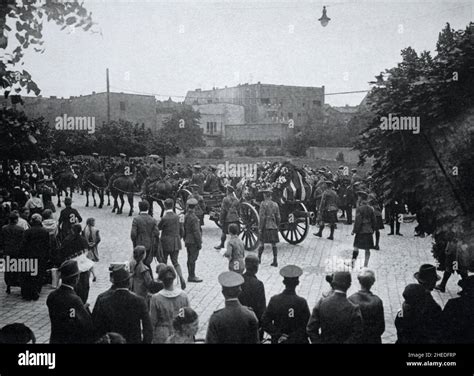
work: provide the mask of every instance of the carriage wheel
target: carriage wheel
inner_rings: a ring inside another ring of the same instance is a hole
[[[259,242],[258,231],[259,233],[259,216],[257,210],[250,204],[245,202],[240,205],[240,222],[241,230],[240,237],[244,244],[244,246],[247,251],[251,251],[255,250],[258,246]]]
[[[280,232],[283,238],[290,244],[297,244],[302,242],[306,237],[308,233],[309,229],[309,220],[308,211],[306,207],[303,203],[298,203],[294,210],[288,214],[288,222],[284,224],[284,228],[280,229]],[[302,217],[301,212],[305,212],[307,214]],[[293,219],[290,223],[290,216],[293,215]]]
[[[177,214],[183,214],[185,210],[186,206],[186,203],[188,199],[192,194],[189,190],[186,189],[182,189],[178,192],[175,205],[175,209]]]

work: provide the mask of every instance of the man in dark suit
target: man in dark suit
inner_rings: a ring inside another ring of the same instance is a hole
[[[195,271],[196,262],[202,245],[202,236],[200,228],[200,223],[198,218],[195,214],[195,208],[198,203],[196,199],[192,198],[187,201],[187,210],[184,221],[184,238],[188,256],[187,264],[188,270],[188,282],[192,282],[197,283],[202,282],[202,279],[196,276]]]
[[[144,262],[149,267],[154,257],[158,257],[157,251],[159,242],[159,234],[158,223],[152,216],[148,214],[149,204],[147,201],[139,201],[139,215],[134,218],[132,222],[131,237],[134,248],[140,245],[145,247],[146,251]]]
[[[305,299],[297,295],[295,290],[299,283],[299,278],[303,273],[302,269],[294,265],[287,265],[280,270],[280,275],[284,277],[283,282],[285,286],[285,290],[281,293],[272,297],[262,317],[262,328],[272,336],[272,343],[278,344],[282,343],[289,344],[308,344],[308,338],[306,332],[306,328],[310,315],[310,311],[307,303]]]
[[[238,297],[241,291],[240,287],[244,282],[243,278],[239,273],[228,271],[230,272],[224,272],[219,275],[218,280],[222,287],[222,292],[225,299],[225,308],[214,312],[210,318],[206,336],[206,343],[215,344],[252,344],[259,343],[258,326],[258,320],[254,313],[251,309],[240,304]]]
[[[347,300],[346,293],[351,284],[351,276],[349,272],[340,271],[333,274],[331,285],[334,291],[329,297],[321,298],[314,308],[310,319],[307,326],[307,332],[312,343],[332,343],[336,344],[347,343],[360,343],[363,329],[361,312],[359,307]]]
[[[381,299],[370,291],[375,281],[375,275],[373,271],[365,268],[358,274],[358,279],[362,289],[349,297],[348,300],[360,307],[363,320],[363,330],[361,342],[367,344],[381,344],[381,337],[385,329],[385,324],[383,303]]]
[[[462,288],[461,296],[459,297],[448,300],[443,310],[444,338],[445,342],[457,344],[474,344],[474,326],[473,322],[474,314],[474,275],[471,275],[458,283]]]
[[[173,212],[174,201],[169,198],[164,201],[165,213],[158,225],[158,227],[161,232],[161,243],[163,255],[163,263],[167,263],[168,257],[169,256],[178,276],[180,280],[181,287],[184,291],[186,285],[178,259],[179,252],[181,249],[181,239],[184,235],[184,228],[182,223],[180,223],[180,219],[178,215]]]
[[[48,307],[51,324],[51,330],[50,343],[55,344],[78,343],[92,343],[93,337],[92,335],[93,331],[92,319],[88,310],[74,290],[75,287],[78,282],[80,273],[78,267],[77,262],[73,260],[68,260],[63,263],[59,269],[61,275],[62,283],[60,287],[49,294],[46,303]]]
[[[127,343],[151,343],[152,337],[152,329],[151,322],[145,300],[129,290],[129,284],[130,274],[124,267],[112,272],[114,284],[114,292],[104,296],[97,300],[92,316],[96,337],[99,338],[109,332],[116,332],[122,335],[126,339]]]
[[[260,339],[263,339],[263,331],[261,327],[261,320],[266,307],[266,300],[264,284],[256,276],[259,266],[259,260],[257,256],[252,253],[245,258],[245,273],[243,274],[244,282],[241,287],[242,291],[238,298],[242,305],[252,308],[259,322]]]

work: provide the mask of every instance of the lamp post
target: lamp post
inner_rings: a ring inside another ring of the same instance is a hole
[[[318,19],[323,27],[326,27],[331,19],[328,16],[327,18],[327,13],[326,6],[323,6],[322,17]]]

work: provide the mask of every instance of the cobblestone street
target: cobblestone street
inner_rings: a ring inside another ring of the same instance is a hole
[[[328,290],[329,286],[324,279],[328,266],[350,259],[352,252],[351,226],[339,222],[334,241],[327,240],[328,230],[324,231],[323,238],[317,238],[312,235],[316,228],[311,228],[307,238],[304,242],[296,246],[281,242],[279,246],[279,269],[270,266],[272,256],[270,246],[266,248],[258,276],[265,284],[267,300],[273,295],[281,291],[283,287],[279,273],[281,267],[288,264],[296,264],[304,269],[297,292],[307,299],[311,309],[324,291]],[[396,332],[393,324],[395,316],[402,303],[401,295],[405,285],[415,282],[413,275],[422,263],[434,263],[431,253],[431,238],[417,238],[413,236],[413,224],[402,224],[401,231],[405,236],[387,236],[388,225],[381,235],[380,251],[372,251],[370,267],[375,270],[377,280],[372,291],[381,297],[384,303],[386,323],[386,328],[383,338],[383,343],[393,343],[396,339]],[[100,230],[102,241],[99,246],[100,261],[96,266],[97,282],[91,282],[89,301],[92,307],[98,294],[110,287],[108,268],[109,263],[129,260],[132,253],[132,245],[130,239],[131,218],[125,214],[121,215],[111,214],[111,206],[101,209],[84,207],[85,197],[75,193],[73,207],[78,209],[84,220],[90,217],[96,218],[96,225]],[[204,338],[209,318],[213,311],[222,307],[223,299],[217,277],[220,272],[227,270],[227,259],[223,258],[213,247],[219,242],[220,231],[214,223],[207,220],[203,230],[203,245],[197,264],[197,275],[205,281],[197,284],[189,283],[186,291],[193,307],[199,315],[200,327],[198,338]],[[52,287],[44,286],[39,301],[27,302],[20,298],[20,288],[13,288],[10,295],[6,295],[3,273],[0,273],[0,327],[15,322],[25,323],[34,331],[38,343],[47,343],[50,335],[50,326],[47,308],[45,302]],[[451,277],[445,294],[434,291],[434,298],[443,306],[449,298],[456,296],[458,277]],[[349,294],[354,293],[359,288],[355,270]],[[187,277],[185,250],[180,253],[180,262]],[[363,263],[364,251],[360,252],[359,261]],[[127,203],[124,208],[124,213],[128,213]],[[138,205],[135,199],[135,213]]]

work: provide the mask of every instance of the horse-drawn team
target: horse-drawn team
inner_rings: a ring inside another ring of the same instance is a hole
[[[65,152],[60,152],[57,159],[28,162],[21,164],[17,161],[9,162],[6,171],[2,169],[0,185],[7,194],[12,194],[20,204],[28,199],[27,192],[32,190],[42,194],[43,200],[50,201],[52,196],[57,195],[57,205],[61,206],[61,195],[71,196],[76,189],[86,194],[86,207],[91,193],[93,205],[103,208],[105,195],[110,206],[110,196],[113,197],[113,211],[121,215],[126,197],[130,207],[129,216],[133,215],[134,197],[138,196],[149,202],[149,210],[152,215],[155,201],[161,209],[161,216],[164,211],[163,203],[166,198],[173,198],[178,212],[184,212],[187,200],[192,196],[199,202],[196,212],[203,225],[205,214],[227,233],[226,227],[232,222],[238,224],[241,237],[247,249],[256,249],[262,237],[261,227],[274,227],[272,238],[276,242],[275,231],[291,244],[298,244],[306,238],[311,224],[320,223],[319,232],[314,235],[321,236],[325,224],[329,224],[331,232],[328,238],[332,240],[338,211],[342,210],[341,217],[346,216],[348,225],[352,222],[352,208],[356,206],[358,194],[369,195],[373,205],[381,206],[380,197],[375,191],[370,176],[362,178],[354,168],[350,173],[346,165],[333,172],[327,167],[322,167],[318,170],[306,166],[299,167],[290,162],[262,162],[257,164],[257,173],[253,176],[228,176],[219,171],[217,166],[207,166],[203,168],[198,164],[164,163],[157,154],[144,158],[128,158],[123,152],[117,158],[101,157],[97,152],[87,157],[77,157],[69,160]],[[229,210],[235,212],[233,220],[225,220]],[[266,204],[265,197],[277,205]],[[96,192],[100,198],[97,206]],[[227,211],[223,217],[222,211]]]

